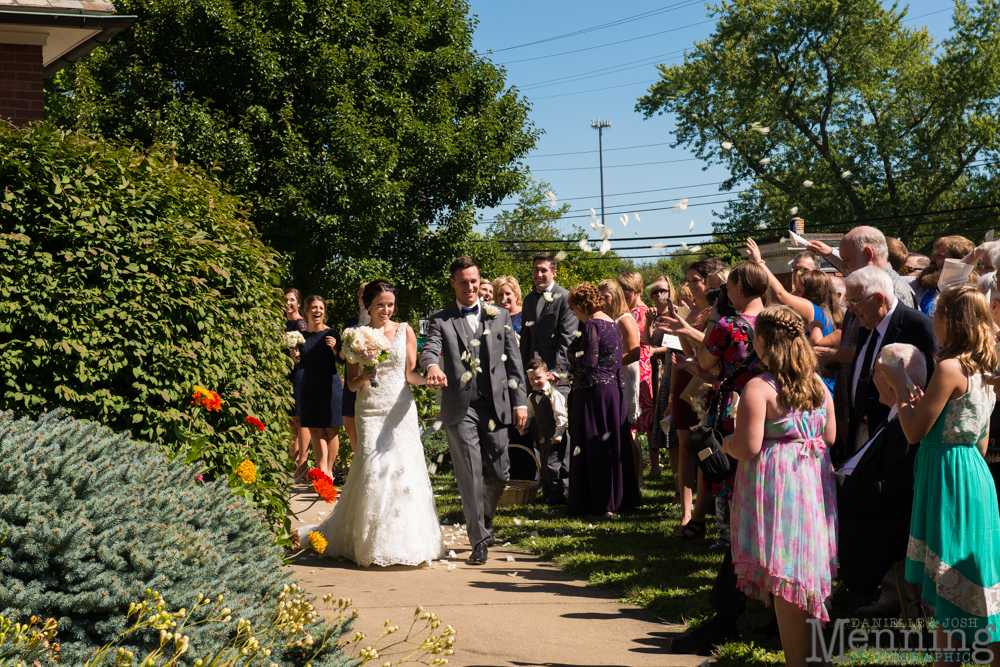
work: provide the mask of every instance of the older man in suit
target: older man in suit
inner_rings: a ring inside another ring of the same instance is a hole
[[[566,383],[564,374],[569,367],[567,350],[580,326],[568,303],[568,290],[555,283],[558,265],[554,256],[545,251],[534,256],[532,278],[536,288],[524,298],[523,305],[520,347],[521,357],[524,364],[535,358],[542,359],[549,369],[549,379],[555,389],[565,397],[569,396],[569,387]],[[569,482],[569,465],[571,448],[568,432],[561,442],[555,445],[543,442],[539,447],[539,457],[543,468],[542,475],[544,501],[551,505],[564,504]]]
[[[905,556],[908,539],[913,496],[913,469],[918,445],[909,443],[903,433],[897,414],[896,393],[888,383],[881,371],[876,371],[873,379],[881,404],[890,408],[886,418],[871,429],[871,438],[836,471],[839,530],[838,556],[839,560],[838,574],[851,590],[858,592],[873,592],[892,564]],[[912,345],[891,342],[881,348],[893,352],[914,384],[922,388],[927,385],[927,359],[921,351]]]
[[[845,455],[852,456],[868,441],[872,428],[885,421],[890,408],[879,401],[879,391],[872,380],[874,365],[882,348],[888,343],[906,343],[914,346],[923,353],[928,378],[933,370],[933,355],[936,345],[931,318],[902,303],[895,295],[892,281],[879,267],[868,266],[851,273],[846,280],[845,301],[849,309],[857,318],[861,326],[849,374],[849,396],[848,429]]]

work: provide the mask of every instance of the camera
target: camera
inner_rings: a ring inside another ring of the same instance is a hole
[[[723,283],[722,288],[711,290],[707,293],[706,298],[709,304],[715,306],[720,316],[729,317],[737,315],[737,311],[733,306],[728,296],[727,287],[729,286]]]

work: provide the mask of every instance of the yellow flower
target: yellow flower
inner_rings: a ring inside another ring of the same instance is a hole
[[[308,536],[308,541],[311,548],[318,553],[323,554],[328,545],[327,541],[322,534],[316,531],[311,531]]]
[[[256,482],[257,474],[256,468],[253,462],[247,459],[240,464],[236,470],[236,473],[245,483],[250,484]]]

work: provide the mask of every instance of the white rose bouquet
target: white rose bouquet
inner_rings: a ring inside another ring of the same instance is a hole
[[[291,350],[305,343],[305,340],[300,331],[290,331],[284,333],[282,336],[281,342],[284,348]]]
[[[364,326],[345,330],[343,334],[343,352],[348,362],[363,366],[367,372],[377,364],[383,362],[390,356],[391,341],[385,337],[383,330]],[[372,380],[371,385],[377,388],[377,381]]]

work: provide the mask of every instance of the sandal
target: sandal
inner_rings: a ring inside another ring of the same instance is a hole
[[[673,538],[688,540],[698,538],[704,538],[706,535],[705,521],[692,521],[679,527],[677,531],[673,534]]]

